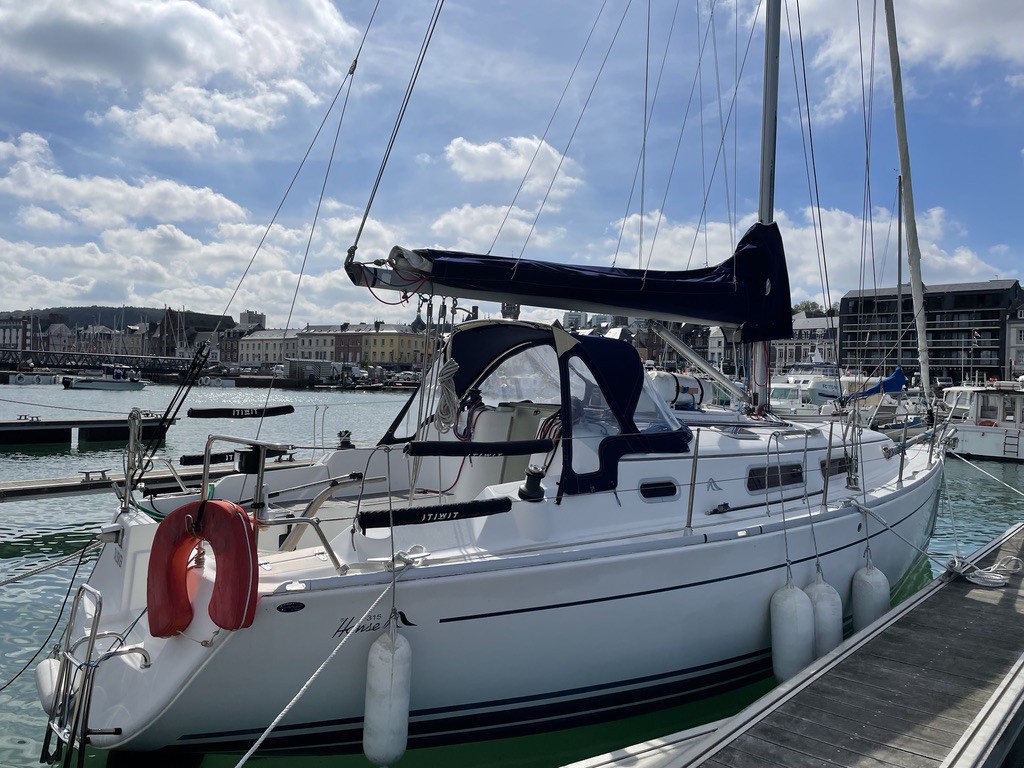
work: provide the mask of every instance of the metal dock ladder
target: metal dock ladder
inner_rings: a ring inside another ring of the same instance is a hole
[[[116,632],[98,632],[102,607],[102,597],[98,591],[86,584],[79,587],[74,600],[68,624],[57,652],[59,665],[39,762],[53,764],[60,761],[62,768],[71,767],[73,756],[77,751],[77,767],[84,768],[85,748],[91,735],[118,735],[121,729],[99,730],[88,728],[88,716],[95,673],[101,663],[109,658],[134,653],[142,654],[142,667],[149,666],[150,660],[147,652],[139,646],[126,646],[124,637]],[[80,609],[85,611],[84,634],[76,639],[72,637]],[[112,638],[111,648],[96,655],[97,639]],[[56,744],[51,752],[51,737]],[[91,618],[87,606],[91,605]]]

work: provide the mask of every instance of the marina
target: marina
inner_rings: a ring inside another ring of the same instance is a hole
[[[1024,400],[1006,392],[938,406],[950,365],[1013,379],[1024,342],[1024,292],[1016,281],[988,281],[954,318],[952,346],[929,332],[929,313],[960,302],[952,289],[927,292],[918,237],[893,0],[885,0],[887,81],[877,4],[869,30],[810,9],[808,27],[779,0],[728,15],[697,3],[696,23],[659,4],[534,9],[526,32],[520,7],[372,10],[313,0],[312,35],[271,68],[264,48],[287,52],[297,39],[280,9],[205,8],[201,35],[159,10],[137,56],[141,75],[73,92],[93,128],[77,138],[59,130],[56,107],[0,147],[10,195],[24,197],[5,242],[24,244],[25,266],[6,277],[16,293],[49,306],[0,318],[11,383],[0,409],[0,768],[42,763],[69,768],[268,766],[354,768],[760,768],[1013,768],[1024,763],[1024,467],[1018,443]],[[965,232],[955,260],[934,241],[944,198],[927,191],[929,277],[990,274],[1015,241],[974,253]],[[874,121],[895,127],[899,174],[892,211],[871,196],[872,176],[893,170],[892,146],[872,146]],[[124,148],[116,194],[96,195],[97,134]],[[41,52],[57,38],[27,14],[16,32]],[[53,300],[105,300],[114,285],[126,288],[117,320],[105,306],[58,306]],[[861,210],[836,227],[857,191],[838,166],[864,166]],[[835,375],[773,381],[772,368],[826,365]],[[895,243],[896,311],[871,294],[891,278],[889,242]],[[67,370],[59,355],[107,355],[98,370]],[[76,179],[45,200],[32,174]],[[864,142],[846,132],[855,102],[859,78]],[[935,85],[917,79],[921,114],[928,120]],[[851,334],[842,321],[874,313],[879,326]],[[297,164],[279,199],[267,178]],[[909,6],[914,42],[933,21]],[[545,71],[520,92],[523,61]],[[47,232],[54,278],[38,272]],[[224,109],[200,108],[216,82]],[[903,301],[903,242],[911,278]],[[132,103],[145,82],[147,115]],[[111,40],[140,28],[123,20]],[[984,307],[1002,326],[979,324]]]
[[[696,707],[682,705],[596,727],[573,729],[551,735],[483,742],[463,748],[416,751],[403,758],[402,765],[431,765],[434,758],[452,766],[505,765],[546,767],[559,766],[632,745],[640,741],[661,739],[710,718],[722,718],[740,711],[767,691],[756,685],[719,698],[716,703]],[[948,462],[945,497],[928,550],[933,558],[941,562],[955,555],[963,555],[995,538],[1020,518],[1020,496],[1006,489],[1024,484],[1020,465],[981,462],[989,477],[964,462]],[[49,561],[72,555],[89,541],[93,530],[108,519],[102,493],[84,496],[65,514],[55,516],[43,500],[11,501],[0,506],[0,528],[9,554],[1,565],[3,581]],[[5,585],[0,602],[0,645],[5,661],[2,676],[5,683],[46,636],[75,571],[75,560],[17,584]],[[371,438],[380,415],[394,413],[401,401],[365,393],[317,393],[317,402],[309,392],[290,416],[269,420],[266,426],[277,425],[275,437],[310,445],[309,427],[314,413],[327,411],[330,425],[352,428],[357,444]],[[36,762],[41,744],[41,713],[30,676],[24,675],[0,695],[0,705],[11,714],[10,724],[0,739],[0,766],[23,766]],[[67,473],[81,477],[79,470],[99,466],[119,466],[120,449],[79,453],[66,449],[27,456],[0,455],[0,471],[4,476],[57,477]],[[194,452],[218,422],[185,418],[169,431],[164,453],[170,456]],[[314,751],[296,758],[261,757],[264,764],[311,766],[367,765],[362,756],[319,755]],[[181,764],[182,756],[168,752],[167,765],[189,764],[209,768],[236,765],[239,755],[208,753]],[[927,649],[928,629],[920,629],[921,646],[916,636],[908,639],[908,647]],[[105,410],[111,405],[109,397],[98,392],[92,401]],[[114,395],[129,409],[138,392]],[[239,406],[259,404],[258,393],[251,390]],[[104,764],[106,756],[89,751],[89,764]],[[931,578],[931,569],[924,562],[923,583]],[[159,751],[146,759],[160,761]],[[25,407],[8,403],[9,410]]]

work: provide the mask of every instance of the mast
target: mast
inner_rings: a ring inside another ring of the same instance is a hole
[[[897,368],[902,366],[902,337],[903,333],[902,314],[902,200],[903,189],[901,174],[898,179],[897,214],[897,324],[896,362]]]
[[[930,379],[921,266],[921,255],[916,225],[902,83],[893,5],[892,0],[884,0],[889,49],[897,136],[901,175],[903,180],[902,197],[907,236],[908,258],[921,376],[921,389],[927,398],[930,391]]]
[[[764,225],[774,221],[774,197],[776,154],[780,40],[781,24],[781,0],[769,0],[766,7],[764,77],[762,113],[762,135],[758,221]],[[751,375],[753,400],[755,405],[768,402],[768,388],[770,379],[768,342],[758,342],[751,346]],[[758,375],[763,375],[764,380],[760,381]]]

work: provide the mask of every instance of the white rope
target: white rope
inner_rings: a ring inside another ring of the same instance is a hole
[[[1011,574],[1019,572],[1024,567],[1024,563],[1018,557],[1008,556],[988,568],[980,568],[961,556],[955,556],[943,563],[926,551],[909,541],[872,510],[856,501],[851,499],[853,505],[867,515],[871,516],[888,530],[914,549],[941,567],[945,567],[948,572],[955,573],[976,584],[988,587],[1001,587],[1006,585]]]
[[[444,363],[438,374],[437,388],[438,394],[438,403],[435,415],[435,426],[440,433],[447,433],[454,425],[458,415],[459,404],[453,381],[454,376],[460,366],[453,358]]]
[[[235,768],[240,768],[245,765],[248,760],[259,748],[265,740],[306,692],[317,678],[355,632],[350,632],[345,634],[342,640],[323,662],[273,721],[260,736],[249,750],[236,764]],[[378,604],[393,588],[394,580],[386,588],[374,601],[356,624],[358,626],[363,623]]]
[[[964,558],[958,556],[950,559],[947,565],[947,569],[962,576],[970,582],[987,587],[1004,587],[1012,574],[1019,572],[1024,568],[1024,561],[1014,556],[1006,556],[990,567],[982,569],[975,566]]]

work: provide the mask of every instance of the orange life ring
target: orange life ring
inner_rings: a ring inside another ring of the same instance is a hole
[[[249,627],[254,619],[257,601],[258,561],[254,528],[245,511],[233,502],[218,500],[203,500],[189,503],[171,512],[159,525],[155,534],[148,566],[147,593],[148,622],[153,637],[170,637],[183,631],[192,621],[193,609],[188,596],[186,581],[189,559],[195,546],[206,540],[216,556],[216,577],[209,606],[209,615],[216,625],[229,631]]]
[[[979,421],[979,426],[984,427],[995,427],[996,423],[994,420],[984,419]]]

